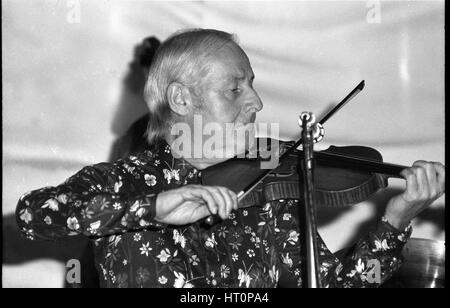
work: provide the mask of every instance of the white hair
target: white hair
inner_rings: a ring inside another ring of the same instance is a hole
[[[174,82],[179,82],[190,87],[194,87],[199,80],[195,76],[207,65],[207,58],[227,43],[232,42],[238,45],[234,35],[226,32],[210,29],[190,29],[177,32],[162,43],[157,50],[149,71],[144,91],[144,97],[149,109],[149,121],[147,129],[147,139],[150,144],[154,144],[159,139],[164,137],[171,122],[172,117],[172,113],[166,96],[169,85]]]

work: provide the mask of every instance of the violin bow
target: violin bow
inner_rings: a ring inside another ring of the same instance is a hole
[[[365,85],[365,81],[363,79],[350,93],[321,119],[318,123],[322,125],[334,115],[338,111],[343,107],[358,94],[363,90]],[[266,177],[274,170],[268,168],[267,171],[263,173],[256,179],[241,191],[237,195],[239,202],[254,188]],[[279,161],[286,157],[299,146],[303,142],[303,138],[301,138],[297,141],[280,156]]]

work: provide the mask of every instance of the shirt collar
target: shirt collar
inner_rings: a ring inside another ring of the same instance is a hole
[[[175,158],[172,153],[171,147],[164,139],[160,139],[156,144],[154,151],[157,153],[161,160],[167,162],[170,166],[170,167],[179,171],[180,176],[185,177],[195,177],[197,178],[201,176],[201,171],[186,160],[182,158]]]

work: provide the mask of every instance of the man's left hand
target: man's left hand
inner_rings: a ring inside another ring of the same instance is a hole
[[[404,230],[411,220],[430,205],[437,199],[445,193],[445,166],[438,162],[415,161],[412,167],[403,170],[401,174],[406,180],[406,190],[401,194],[392,198],[388,203],[384,216],[390,224],[400,230]]]

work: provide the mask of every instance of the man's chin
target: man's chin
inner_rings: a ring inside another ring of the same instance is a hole
[[[251,115],[249,119],[246,119],[241,121],[235,122],[237,126],[246,126],[251,124],[253,125],[255,123],[256,119],[256,114],[252,115]]]

